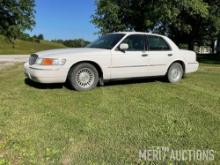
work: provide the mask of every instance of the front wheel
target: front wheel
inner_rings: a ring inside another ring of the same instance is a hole
[[[76,90],[79,91],[86,91],[95,88],[97,86],[99,79],[99,75],[97,69],[92,65],[88,63],[82,63],[77,65],[72,68],[71,69],[68,76],[68,81],[71,87]]]
[[[167,78],[170,83],[175,83],[179,82],[182,78],[184,73],[182,65],[179,63],[173,63],[170,67],[167,74]]]

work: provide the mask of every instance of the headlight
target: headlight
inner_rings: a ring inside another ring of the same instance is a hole
[[[46,58],[38,58],[35,63],[35,64],[40,65],[64,65],[66,63],[66,59],[60,59]]]

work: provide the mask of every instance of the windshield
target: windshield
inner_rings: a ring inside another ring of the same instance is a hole
[[[93,42],[86,47],[88,48],[96,48],[107,49],[111,49],[126,35],[124,34],[107,34],[109,35],[105,35],[100,38],[94,42]]]

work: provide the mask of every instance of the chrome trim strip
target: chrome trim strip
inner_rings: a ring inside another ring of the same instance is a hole
[[[108,67],[111,68],[125,68],[128,67],[126,68],[137,67],[142,67],[155,66],[165,66],[165,64],[158,64],[154,65],[141,65],[127,66],[120,66]]]
[[[53,71],[60,70],[58,68],[54,69],[43,69],[31,67],[28,68],[35,70],[40,70]]]

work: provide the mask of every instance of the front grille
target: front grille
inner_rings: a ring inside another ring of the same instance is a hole
[[[35,64],[36,61],[38,57],[38,55],[34,54],[32,54],[29,58],[29,65],[31,65]]]

